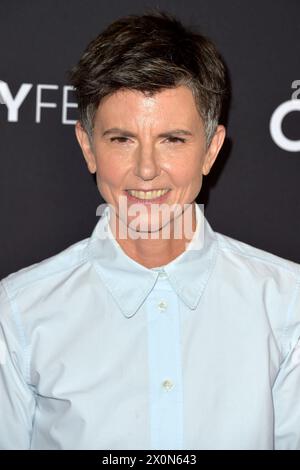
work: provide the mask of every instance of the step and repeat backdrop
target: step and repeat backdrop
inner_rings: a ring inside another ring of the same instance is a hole
[[[0,243],[0,278],[10,273],[54,255],[71,244],[90,235],[98,219],[96,209],[102,201],[92,176],[88,171],[75,137],[74,127],[77,117],[77,107],[73,90],[67,80],[67,70],[76,63],[89,41],[111,22],[124,15],[143,13],[147,8],[156,7],[173,13],[187,25],[195,27],[215,42],[223,57],[230,73],[231,89],[231,101],[224,123],[227,128],[226,142],[210,174],[206,176],[197,203],[203,203],[206,216],[214,230],[296,262],[300,262],[300,6],[299,0],[227,0],[144,1],[62,0],[2,0],[0,19],[0,194],[1,220]]]

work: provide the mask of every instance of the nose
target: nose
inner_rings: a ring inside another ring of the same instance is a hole
[[[138,177],[144,180],[151,180],[160,174],[160,167],[158,159],[158,156],[153,147],[149,145],[150,146],[140,146],[136,151],[134,166],[134,174]]]

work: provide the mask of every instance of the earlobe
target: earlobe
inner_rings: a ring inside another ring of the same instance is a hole
[[[203,167],[202,173],[205,177],[206,176],[208,175],[210,170],[205,167]]]
[[[91,146],[89,137],[79,121],[77,121],[75,125],[75,131],[76,137],[80,146],[89,170],[92,174],[96,172],[96,164],[94,155]]]

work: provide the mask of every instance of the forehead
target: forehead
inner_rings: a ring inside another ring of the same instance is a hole
[[[149,124],[153,120],[158,123],[161,121],[175,122],[182,121],[193,123],[193,121],[200,119],[193,94],[189,88],[185,86],[178,86],[178,87],[164,89],[150,96],[138,90],[121,89],[108,96],[104,97],[100,103],[96,115],[96,119],[101,121],[104,125],[108,125],[112,121],[116,121],[128,120],[133,122],[138,121],[141,125],[144,120]]]

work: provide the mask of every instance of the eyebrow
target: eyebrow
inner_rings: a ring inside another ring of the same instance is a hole
[[[115,127],[116,128],[111,128],[104,131],[102,135],[103,137],[107,135],[115,133],[119,133],[125,136],[132,137],[136,137],[136,135],[128,130]],[[168,137],[168,136],[176,134],[191,136],[193,135],[190,131],[183,129],[175,129],[159,134],[158,137]]]

